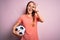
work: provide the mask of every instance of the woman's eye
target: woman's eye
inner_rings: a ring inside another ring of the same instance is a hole
[[[35,8],[34,6],[33,8]]]
[[[29,7],[31,6],[30,4]]]

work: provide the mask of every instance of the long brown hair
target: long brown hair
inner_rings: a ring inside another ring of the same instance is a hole
[[[26,14],[28,14],[28,6],[31,2],[32,3],[36,6],[35,2],[31,1],[29,1],[26,7]],[[34,18],[35,14],[34,10],[32,13],[33,21],[33,23],[35,19]]]

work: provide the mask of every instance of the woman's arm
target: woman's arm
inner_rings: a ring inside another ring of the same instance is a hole
[[[35,14],[37,18],[37,20],[41,22],[42,24],[44,20],[43,17],[42,17],[37,9],[38,8],[33,8],[33,9],[35,12]]]
[[[42,24],[44,21],[44,20],[42,16],[40,14],[38,10],[37,13],[36,13],[38,21],[40,21]]]
[[[14,35],[19,36],[17,33],[17,31],[15,31],[15,28],[21,23],[17,22],[13,27],[13,34],[16,34]]]
[[[22,17],[19,17],[19,18],[13,27],[12,31],[13,29],[13,34],[16,34],[14,35],[19,36],[17,33],[17,31],[15,31],[16,27],[20,25],[22,22]]]

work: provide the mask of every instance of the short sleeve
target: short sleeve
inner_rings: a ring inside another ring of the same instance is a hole
[[[17,21],[18,23],[22,23],[22,17],[19,17]]]
[[[39,21],[39,19],[38,15],[35,15],[36,20]]]

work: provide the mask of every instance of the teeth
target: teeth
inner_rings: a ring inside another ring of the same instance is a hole
[[[30,9],[29,11],[31,11]]]
[[[32,11],[30,8],[29,11]]]

